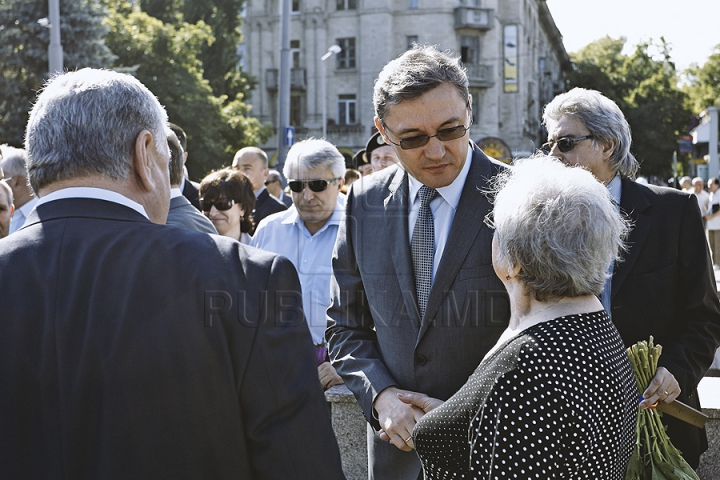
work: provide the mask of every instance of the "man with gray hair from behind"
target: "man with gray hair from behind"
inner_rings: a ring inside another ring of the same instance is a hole
[[[617,207],[631,219],[632,227],[622,261],[610,266],[612,275],[605,285],[600,298],[627,347],[654,335],[655,342],[664,346],[656,375],[643,393],[641,408],[646,408],[657,402],[669,403],[677,399],[699,410],[697,386],[709,367],[720,340],[720,309],[711,260],[696,196],[672,189],[639,184],[633,180],[640,166],[630,151],[632,141],[629,124],[616,103],[596,91],[576,88],[558,96],[545,107],[543,120],[548,132],[548,141],[542,149],[569,165],[578,165],[587,169],[607,187]],[[700,456],[707,448],[706,431],[665,415],[663,420],[670,438],[693,468],[697,468]]]
[[[344,478],[324,396],[317,384],[315,358],[304,346],[312,340],[302,315],[297,274],[288,259],[245,247],[232,239],[165,226],[170,197],[166,112],[154,95],[134,77],[106,70],[86,69],[53,76],[39,95],[31,111],[26,134],[29,179],[40,200],[20,232],[0,240],[0,289],[6,299],[0,324],[0,463],[5,477],[14,479],[61,478],[118,478],[231,479]]]
[[[291,191],[293,204],[288,210],[271,215],[261,221],[250,245],[288,257],[298,270],[301,284],[306,318],[310,328],[316,350],[319,378],[324,390],[344,382],[329,362],[325,344],[326,312],[331,300],[330,289],[333,250],[345,206],[345,196],[339,192],[344,184],[345,159],[335,146],[324,140],[308,139],[297,143],[289,150],[283,171]]]

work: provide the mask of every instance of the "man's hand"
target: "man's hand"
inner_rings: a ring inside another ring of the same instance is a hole
[[[398,395],[401,394],[406,395],[415,394],[415,392],[405,390],[401,390],[395,387],[389,387],[382,391],[376,398],[374,404],[382,430],[380,437],[383,440],[388,441],[401,450],[406,451],[411,451],[414,447],[412,443],[412,432],[414,427],[417,422],[425,413],[422,409],[401,401]]]
[[[643,393],[643,400],[640,404],[640,408],[647,408],[659,401],[667,404],[675,400],[681,392],[679,384],[673,375],[665,367],[658,367],[655,377],[651,381],[648,387]]]
[[[318,366],[318,373],[321,385],[322,385],[324,390],[326,390],[333,386],[342,384],[344,383],[341,377],[337,373],[334,367],[329,362],[325,362]]]

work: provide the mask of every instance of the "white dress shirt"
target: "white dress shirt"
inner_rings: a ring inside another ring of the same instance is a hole
[[[33,197],[21,207],[16,209],[11,220],[9,228],[9,234],[11,234],[23,226],[27,218],[32,210],[38,202],[38,197]]]
[[[435,250],[432,274],[433,281],[443,253],[458,204],[465,184],[472,160],[472,149],[469,147],[464,166],[451,184],[437,189],[439,194],[429,204],[433,216],[435,244]],[[408,215],[409,237],[408,241],[411,242],[414,229],[419,213],[420,203],[418,193],[422,184],[409,173],[409,210]]]
[[[36,205],[41,205],[55,200],[75,198],[86,198],[103,200],[123,205],[136,211],[149,219],[144,207],[140,204],[123,195],[113,191],[94,187],[70,187],[55,191],[40,198]]]

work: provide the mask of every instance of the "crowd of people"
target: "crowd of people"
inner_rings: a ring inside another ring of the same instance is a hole
[[[305,139],[290,147],[282,172],[271,170],[266,152],[255,146],[240,149],[229,164],[195,183],[187,179],[187,136],[147,88],[131,76],[92,68],[58,75],[46,83],[30,113],[24,149],[2,148],[0,191],[0,289],[6,296],[0,327],[0,462],[10,478],[345,478],[323,391],[343,383],[354,393],[366,419],[370,479],[517,478],[622,478],[634,447],[638,409],[678,400],[700,409],[697,387],[720,344],[720,310],[712,263],[720,239],[720,226],[718,182],[712,178],[708,198],[633,181],[640,165],[630,152],[630,128],[617,105],[599,92],[577,88],[556,97],[542,113],[548,137],[541,151],[510,166],[487,156],[468,136],[473,116],[467,76],[459,60],[428,46],[417,46],[385,65],[374,86],[375,132],[350,162],[326,139]],[[664,347],[655,376],[639,397],[625,348],[652,335]],[[667,433],[693,468],[707,448],[705,431],[666,416]]]

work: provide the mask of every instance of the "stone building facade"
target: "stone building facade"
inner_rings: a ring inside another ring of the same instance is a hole
[[[324,93],[327,138],[348,155],[362,148],[374,130],[372,96],[374,82],[383,66],[416,43],[435,45],[460,57],[468,72],[473,100],[474,122],[469,135],[495,156],[528,155],[543,142],[544,135],[540,122],[543,106],[564,89],[564,73],[572,67],[560,34],[544,0],[292,0],[290,36],[291,80],[290,117],[297,139],[322,136]],[[245,70],[259,82],[247,101],[252,105],[251,115],[266,123],[277,126],[281,28],[281,0],[247,0],[244,29]],[[264,147],[271,156],[277,151],[277,139],[273,136]],[[341,46],[341,51],[321,60],[332,45]]]

